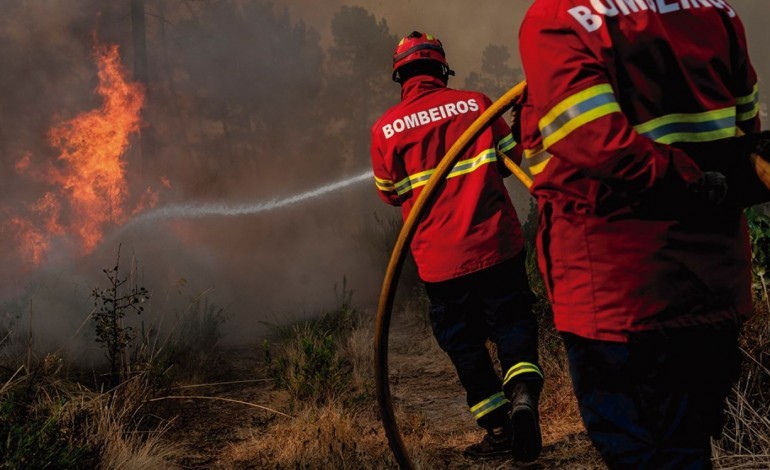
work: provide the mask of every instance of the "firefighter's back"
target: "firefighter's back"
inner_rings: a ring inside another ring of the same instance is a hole
[[[676,153],[639,142],[639,135],[659,144],[707,142],[734,136],[738,127],[756,130],[756,78],[747,59],[744,28],[727,2],[692,0],[537,0],[527,14],[520,35],[556,38],[562,35],[567,46],[548,49],[557,65],[543,75],[533,61],[547,51],[532,40],[522,46],[525,69],[535,103],[525,123],[528,133],[538,135],[526,144],[541,147],[533,191],[541,205],[541,230],[547,230],[542,260],[559,328],[592,338],[623,339],[629,332],[718,321],[752,312],[747,254],[748,246],[745,224],[739,208],[713,205],[689,198],[683,193],[659,191],[664,173],[674,171]]]
[[[510,137],[510,129],[498,123],[487,130],[470,146],[450,173],[435,203],[420,224],[411,246],[422,280],[436,282],[461,276],[501,262],[516,255],[523,247],[520,224],[498,168],[495,143]],[[401,102],[390,109],[372,127],[373,145],[386,161],[405,218],[436,167],[452,145],[491,103],[488,97],[478,92],[446,88],[438,79],[420,75],[404,83]]]

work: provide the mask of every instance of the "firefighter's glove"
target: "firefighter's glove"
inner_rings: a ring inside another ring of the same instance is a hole
[[[510,128],[515,141],[521,144],[521,115],[525,100],[526,100],[527,88],[525,87],[522,93],[516,97],[511,106],[510,121]]]
[[[705,171],[700,179],[689,186],[689,189],[698,196],[705,199],[711,203],[717,205],[724,201],[727,194],[728,187],[725,175],[719,172],[713,171]]]
[[[756,141],[754,152],[759,155],[764,159],[770,161],[770,131],[763,131],[755,135]]]

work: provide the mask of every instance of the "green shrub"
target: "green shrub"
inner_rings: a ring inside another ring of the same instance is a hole
[[[270,373],[278,386],[288,391],[293,398],[299,401],[310,401],[318,404],[327,403],[342,394],[351,383],[352,365],[340,353],[341,343],[347,339],[357,324],[358,313],[352,304],[352,292],[347,289],[346,282],[343,278],[342,292],[337,295],[339,306],[317,318],[278,328],[279,337],[278,354],[274,357],[269,344],[264,345]]]
[[[278,358],[271,370],[278,386],[287,390],[294,399],[301,401],[310,401],[316,403],[326,403],[338,396],[346,387],[350,380],[350,367],[338,354],[338,339],[328,332],[317,328],[311,324],[296,326],[291,340],[285,345],[282,356]]]
[[[93,458],[93,452],[85,445],[72,442],[72,433],[62,418],[63,402],[59,406],[43,407],[32,407],[21,393],[11,392],[0,398],[0,468],[17,469],[65,469],[88,468],[87,462]]]
[[[760,300],[767,302],[768,292],[767,286],[770,279],[770,217],[758,211],[757,208],[751,208],[746,211],[751,239],[752,251],[752,267],[754,278],[754,287],[755,297]]]

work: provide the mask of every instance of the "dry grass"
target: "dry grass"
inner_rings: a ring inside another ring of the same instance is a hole
[[[351,412],[342,408],[339,403],[330,403],[321,407],[307,407],[300,411],[293,420],[283,420],[270,428],[266,434],[257,429],[242,443],[230,446],[219,461],[222,468],[232,468],[245,463],[260,468],[328,468],[347,469],[370,468],[373,462],[388,460],[389,452],[378,429],[361,427],[356,416]]]
[[[757,315],[744,327],[742,350],[744,354],[744,363],[741,376],[727,402],[725,428],[721,439],[713,443],[714,462],[717,468],[731,469],[746,468],[770,468],[770,310],[767,306],[766,290],[763,298],[756,302],[758,306]]]
[[[183,445],[169,441],[166,436],[172,423],[159,418],[158,414],[168,414],[158,405],[146,406],[170,383],[171,377],[167,375],[172,365],[182,364],[181,359],[191,348],[181,341],[167,340],[160,346],[168,347],[172,354],[162,357],[157,354],[135,354],[137,359],[121,378],[117,386],[109,388],[108,380],[96,370],[89,372],[79,371],[63,357],[53,353],[38,357],[33,347],[34,342],[12,337],[10,331],[0,342],[0,430],[3,438],[0,444],[0,468],[81,468],[138,469],[176,468],[184,452]],[[214,348],[221,320],[217,316],[217,321],[199,325],[200,334],[191,338],[197,341],[204,332],[213,338],[210,342],[198,341],[201,351],[208,352]],[[207,361],[184,362],[186,372],[193,374],[201,372]],[[148,345],[144,342],[138,346],[140,352]],[[189,328],[178,333],[190,336]]]
[[[123,383],[115,389],[107,393],[92,394],[84,393],[79,397],[80,407],[89,411],[88,439],[94,447],[102,449],[100,455],[100,465],[104,468],[126,470],[146,470],[162,468],[172,469],[177,468],[176,463],[183,453],[182,445],[166,441],[163,437],[170,423],[163,423],[159,426],[152,426],[145,430],[142,421],[145,416],[144,405],[153,394],[143,375],[139,375]]]
[[[346,341],[342,353],[347,359],[352,368],[351,375],[351,386],[365,394],[374,394],[374,384],[372,378],[374,375],[374,347],[373,343],[374,333],[374,318],[370,315],[360,315],[356,324]]]
[[[242,441],[227,446],[216,464],[220,468],[396,468],[378,414],[373,381],[373,315],[362,315],[347,336],[341,338],[340,359],[351,365],[351,379],[345,394],[319,405],[294,402],[293,419],[276,419],[266,426],[251,427],[242,434]],[[464,394],[449,360],[437,344],[419,312],[401,312],[394,317],[390,349],[391,390],[393,394],[396,419],[411,460],[417,468],[517,468],[513,461],[496,460],[485,462],[467,460],[461,454],[463,448],[479,439],[481,435],[465,405]],[[540,468],[567,468],[590,469],[602,468],[600,460],[584,435],[564,364],[563,347],[548,343],[544,351],[543,364],[548,379],[541,407],[545,447],[544,456],[539,462]]]
[[[0,399],[20,408],[15,412],[23,411],[24,415],[12,415],[23,421],[4,423],[8,426],[25,429],[33,434],[41,431],[29,422],[44,422],[48,432],[56,433],[49,440],[38,443],[29,443],[33,449],[46,442],[66,442],[69,452],[63,448],[51,454],[54,459],[61,458],[60,462],[52,462],[53,467],[76,465],[79,469],[84,465],[113,469],[141,469],[174,468],[182,450],[180,446],[163,440],[166,426],[144,426],[142,408],[150,393],[143,376],[137,376],[125,382],[115,389],[105,392],[95,392],[59,375],[60,361],[49,355],[31,372],[16,375],[4,385]],[[24,462],[25,456],[4,456],[18,462]],[[45,452],[49,449],[38,449]]]

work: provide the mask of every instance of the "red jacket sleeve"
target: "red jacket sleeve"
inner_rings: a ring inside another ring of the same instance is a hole
[[[637,193],[650,188],[661,180],[674,176],[688,184],[697,180],[703,175],[695,162],[682,151],[666,145],[656,143],[636,132],[621,111],[606,67],[581,40],[576,31],[546,18],[530,18],[524,21],[520,30],[520,53],[528,84],[528,96],[524,119],[535,119],[537,124],[523,122],[526,131],[537,132],[538,136],[524,135],[526,151],[538,152],[531,145],[538,144],[555,158],[567,161],[590,177],[598,179],[610,186],[629,193]]]
[[[371,132],[371,141],[370,154],[375,183],[379,197],[385,202],[391,205],[401,206],[402,200],[397,191],[396,183],[397,175],[392,171],[393,165],[393,156],[384,154],[384,146],[381,141],[382,138],[379,132],[379,126],[375,124]]]
[[[732,65],[734,81],[731,85],[733,95],[736,100],[736,118],[738,127],[745,133],[757,132],[761,130],[761,124],[759,114],[759,93],[757,76],[748,56],[748,46],[743,25],[736,17],[734,21],[733,37],[730,38],[733,45],[732,50],[735,51],[734,61]]]

